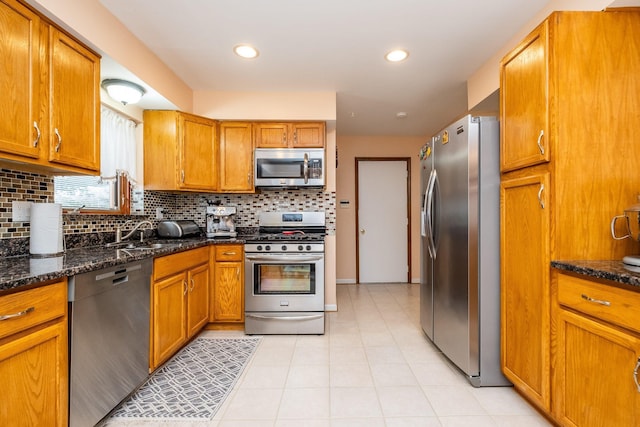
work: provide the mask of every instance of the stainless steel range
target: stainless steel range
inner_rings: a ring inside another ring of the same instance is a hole
[[[245,334],[324,334],[325,327],[324,300],[324,237],[326,230],[324,212],[261,212],[259,216],[259,234],[249,237],[245,245]]]

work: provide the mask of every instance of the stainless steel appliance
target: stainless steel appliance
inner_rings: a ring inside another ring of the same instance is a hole
[[[207,206],[206,211],[206,235],[208,238],[223,237],[236,237],[237,233],[235,228],[234,215],[236,214],[237,210],[235,206]]]
[[[149,372],[149,334],[151,258],[113,267],[71,277],[69,281],[69,338],[70,354],[69,426],[74,427],[83,427],[95,425],[141,384],[147,379]]]
[[[486,386],[509,385],[500,370],[500,291],[499,260],[499,123],[495,117],[475,117],[468,115],[439,132],[421,151],[422,208],[421,217],[421,268],[420,317],[423,330],[438,348],[455,364],[459,367],[474,386]]]
[[[305,187],[322,188],[325,183],[325,154],[322,148],[313,149],[295,148],[291,149],[279,148],[270,148],[266,149],[255,149],[254,156],[254,183],[257,188]]]
[[[323,334],[325,318],[324,309],[324,254],[325,212],[262,212],[259,216],[259,234],[249,237],[245,245],[245,334]]]

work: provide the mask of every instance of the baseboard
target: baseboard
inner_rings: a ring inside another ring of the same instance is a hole
[[[420,278],[413,278],[411,281],[411,283],[415,284],[419,284],[420,282]]]
[[[356,282],[356,280],[354,279],[336,279],[336,284],[355,284]]]
[[[325,307],[325,312],[330,311],[337,311],[337,304],[326,304]]]

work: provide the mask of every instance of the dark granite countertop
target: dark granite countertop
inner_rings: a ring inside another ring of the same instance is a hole
[[[69,249],[60,257],[37,258],[28,255],[22,256],[5,257],[0,259],[0,295],[26,289],[41,282],[52,280],[126,263],[137,260],[160,256],[214,244],[242,244],[246,241],[242,238],[232,239],[208,239],[202,237],[198,238],[150,240],[147,244],[159,242],[169,244],[163,248],[145,250],[108,247],[103,245],[83,247]]]
[[[633,286],[637,287],[640,292],[640,267],[635,267],[624,264],[622,261],[602,260],[571,260],[569,261],[552,261],[551,266],[558,269],[600,279],[604,279]]]

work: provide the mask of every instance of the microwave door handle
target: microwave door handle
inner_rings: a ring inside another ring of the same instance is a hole
[[[304,183],[307,184],[309,179],[309,168],[308,164],[309,162],[309,158],[308,153],[305,153],[304,156],[304,165],[303,169]]]

